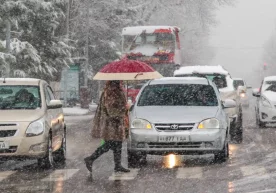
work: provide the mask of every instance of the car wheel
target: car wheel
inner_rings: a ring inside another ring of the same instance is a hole
[[[147,162],[146,160],[147,154],[140,152],[134,152],[128,151],[128,167],[138,167],[146,164]]]
[[[214,161],[217,162],[225,162],[229,156],[229,144],[230,143],[226,142],[223,149],[219,152],[214,154]]]
[[[239,118],[238,116],[237,126],[236,124],[237,128],[235,129],[239,129],[238,130],[242,128],[243,118],[243,116],[242,111],[240,106]]]
[[[259,116],[256,112],[256,122],[257,126],[261,127],[265,127],[265,123],[261,121],[260,120]]]
[[[65,163],[66,157],[66,131],[65,129],[64,134],[62,140],[62,144],[59,150],[57,150],[54,154],[54,161],[57,163],[63,163],[61,164]]]
[[[241,129],[236,133],[235,140],[238,144],[241,144],[243,140],[243,130]]]
[[[54,158],[53,153],[52,142],[52,138],[50,134],[48,140],[48,145],[47,152],[45,156],[46,157],[40,158],[38,160],[38,166],[44,168],[50,168],[54,167]]]

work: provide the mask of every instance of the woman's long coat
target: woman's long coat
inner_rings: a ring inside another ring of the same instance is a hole
[[[104,92],[103,92],[100,98],[100,102],[98,106],[93,120],[92,131],[92,137],[95,138],[100,138],[105,140],[106,141],[111,141],[109,140],[116,141],[122,141],[126,138],[127,134],[126,127],[127,129],[126,123],[128,119],[127,116],[127,111],[126,104],[120,107],[123,111],[124,113],[117,117],[113,117],[109,115],[108,114],[109,108],[108,110],[107,100]]]

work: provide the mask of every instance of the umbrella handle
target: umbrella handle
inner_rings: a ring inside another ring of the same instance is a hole
[[[143,73],[139,73],[135,76],[136,79],[139,75],[143,75]]]

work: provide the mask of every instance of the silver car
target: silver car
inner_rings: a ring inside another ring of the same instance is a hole
[[[215,154],[215,161],[222,161],[226,160],[229,154],[228,142],[230,121],[224,110],[226,108],[232,108],[236,105],[234,101],[230,99],[226,99],[225,101],[221,102],[219,92],[214,84],[210,81],[204,78],[192,77],[179,78],[173,77],[169,77],[150,81],[144,85],[137,97],[136,103],[130,109],[130,121],[131,125],[130,132],[130,136],[128,140],[128,161],[129,165],[133,165],[139,162],[146,162],[146,154],[156,154],[161,155],[170,153],[185,154]]]

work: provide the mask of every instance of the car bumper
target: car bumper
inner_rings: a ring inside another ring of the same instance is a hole
[[[226,136],[226,130],[222,129],[202,130],[192,131],[166,132],[158,132],[153,129],[151,130],[135,129],[131,129],[131,133],[128,142],[128,151],[134,151],[145,152],[151,154],[160,154],[174,152],[174,153],[189,154],[198,154],[213,153],[222,150],[225,142]],[[159,138],[166,136],[182,136],[186,138],[186,141],[176,142],[161,142]]]
[[[44,135],[42,135],[31,137],[22,137],[22,135],[16,135],[12,137],[0,138],[0,142],[4,142],[8,144],[10,148],[6,149],[0,149],[0,158],[4,157],[9,158],[7,157],[14,158],[40,158],[45,156],[47,151],[47,141]]]
[[[276,108],[270,108],[264,107],[260,107],[259,112],[259,116],[261,121],[265,123],[276,123]]]
[[[240,100],[241,104],[244,105],[249,105],[249,100],[247,96],[245,97],[241,97]]]

